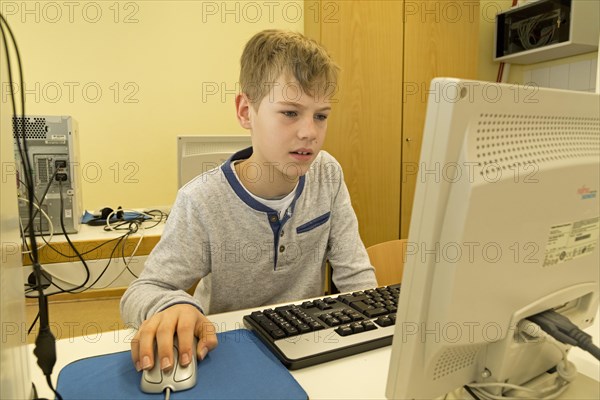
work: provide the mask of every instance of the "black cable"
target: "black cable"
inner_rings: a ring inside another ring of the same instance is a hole
[[[38,320],[40,315],[39,310],[34,320],[30,326],[27,332],[28,336],[30,334],[33,329],[33,328]]]
[[[66,293],[76,294],[84,292],[86,290],[93,288],[96,283],[102,278],[111,264],[114,257],[115,253],[121,242],[125,240],[130,233],[126,234],[110,241],[118,240],[111,252],[109,256],[108,262],[98,277],[88,286],[79,286],[75,288],[71,289],[64,289],[57,284],[49,277],[50,284],[55,286],[61,291],[49,294],[45,296],[52,296],[57,294]],[[74,291],[79,289],[83,289],[81,291]],[[104,245],[109,242],[106,242],[101,245]],[[47,274],[47,271],[44,271],[44,274]],[[132,274],[134,273],[130,271]]]
[[[39,212],[41,212],[43,203],[48,192],[57,174],[58,170],[56,168],[54,173],[50,179],[47,186],[46,187],[40,200],[36,198],[36,203],[38,207],[35,211],[32,218],[35,220],[36,217]],[[41,235],[43,231],[42,226],[42,220],[40,217],[40,233]]]
[[[38,200],[34,193],[34,198],[36,202],[37,208],[31,218],[34,220],[39,212],[41,212],[43,202],[48,191],[53,181],[55,176],[56,176],[57,170],[56,170],[45,189],[42,197],[42,201]],[[43,240],[47,245],[48,243],[43,236],[43,221],[40,216],[40,221],[39,232]],[[23,242],[24,247],[29,251],[29,245],[27,244],[25,232],[23,229],[21,229]],[[30,260],[33,262],[33,260],[30,254]],[[19,181],[25,185],[20,179]]]
[[[50,275],[47,271],[42,270],[42,277],[47,279],[45,280],[50,283],[48,284],[54,286],[59,289],[59,291],[54,293],[46,294],[44,295],[47,297],[62,293],[69,293],[68,289],[64,289],[53,281],[52,277],[51,273]],[[35,298],[39,296],[27,296],[27,290],[26,292],[26,297],[29,298]],[[37,281],[36,284],[37,286]]]
[[[60,222],[63,233],[67,241],[82,263],[86,272],[86,277],[83,283],[76,287],[72,289],[67,290],[66,292],[70,293],[75,291],[85,286],[90,278],[90,271],[88,266],[84,259],[70,239],[66,231],[64,223],[64,200],[62,190],[62,183],[63,182],[59,181],[60,208]]]
[[[92,284],[88,287],[87,287],[80,292],[77,293],[80,293],[91,288],[101,279],[107,270],[111,263],[115,252],[120,243],[123,238],[122,236],[119,241],[113,248],[109,257],[109,261],[100,274]]]
[[[87,251],[79,253],[83,256],[88,254],[116,240],[118,240],[127,235],[126,233],[125,235],[118,237],[105,241],[93,248]],[[79,256],[75,255],[68,255],[63,253],[56,248],[54,247],[42,237],[47,246],[55,252],[63,257],[68,258],[76,258]]]
[[[472,390],[468,385],[463,386],[463,388],[472,396],[474,400],[481,400]]]
[[[526,318],[540,326],[540,328],[554,338],[562,343],[577,346],[593,355],[596,359],[600,360],[600,349],[593,344],[591,335],[587,334],[574,324],[566,317],[552,310],[548,310]]]
[[[46,378],[48,385],[55,395],[57,400],[63,400],[62,396],[56,391],[52,383],[50,376],[46,376]]]
[[[32,170],[28,154],[25,124],[25,103],[24,92],[22,89],[20,94],[21,106],[21,123],[20,127],[21,133],[16,132],[16,139],[17,147],[23,163],[29,203],[28,214],[31,218],[33,214],[33,208],[34,190]],[[5,49],[8,70],[12,109],[13,111],[13,128],[15,124],[15,119],[18,115],[16,107],[11,64],[6,37],[6,33],[2,25],[6,28],[14,48],[19,72],[19,79],[20,87],[24,89],[24,82],[21,59],[17,44],[11,29],[4,17],[0,13],[0,28]],[[29,218],[30,241],[35,244],[35,236],[33,232],[33,220]],[[37,261],[37,246],[32,245],[32,250],[33,258]]]
[[[80,254],[84,256],[103,247],[116,240],[118,240],[127,235],[126,233],[125,235],[114,238],[101,243],[97,246]],[[77,258],[76,254],[74,256],[67,254],[65,254],[59,250],[51,244],[44,240],[44,241],[48,247],[52,249],[55,253],[62,256],[66,258]]]
[[[124,240],[122,245],[121,248],[121,257],[123,261],[126,268],[133,277],[138,278],[138,277],[129,267],[128,262],[125,257],[125,252],[126,248],[127,240],[131,234],[136,232],[130,232],[126,234],[127,236],[126,240]]]

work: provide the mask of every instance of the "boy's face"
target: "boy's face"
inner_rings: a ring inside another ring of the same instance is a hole
[[[261,101],[257,110],[251,105],[245,95],[241,94],[236,98],[238,118],[242,127],[251,130],[253,147],[253,154],[249,161],[255,162],[263,171],[270,174],[273,169],[291,182],[296,182],[298,178],[306,173],[323,145],[327,127],[327,119],[331,109],[330,103],[326,96],[315,94],[315,98],[303,92],[296,79],[285,79],[282,75],[272,86],[270,91]]]

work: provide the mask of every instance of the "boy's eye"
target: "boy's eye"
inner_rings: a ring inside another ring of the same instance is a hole
[[[298,115],[297,112],[293,111],[284,111],[281,113],[287,117],[296,117]]]
[[[318,114],[315,116],[315,120],[316,119],[320,121],[325,121],[328,117],[328,115],[322,114]]]

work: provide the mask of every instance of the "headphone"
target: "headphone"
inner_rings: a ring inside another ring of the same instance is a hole
[[[112,214],[111,221],[117,220],[118,221],[123,221],[124,214],[121,206],[119,206],[116,211],[111,208],[107,207],[100,209],[100,215],[96,215],[95,218],[89,221],[88,225],[94,226],[98,226],[105,225],[108,217]]]

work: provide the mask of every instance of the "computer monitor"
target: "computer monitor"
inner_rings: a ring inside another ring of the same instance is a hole
[[[22,260],[21,235],[19,228],[19,217],[17,193],[17,164],[13,153],[12,120],[13,114],[10,101],[1,101],[0,106],[0,164],[2,168],[2,182],[0,182],[0,229],[1,233],[0,282],[0,324],[2,331],[2,339],[0,343],[0,399],[20,399],[33,398],[32,388],[29,369],[29,352],[26,339],[25,297],[22,272],[23,268]],[[9,73],[3,56],[0,62],[0,76],[6,77]],[[0,54],[6,54],[2,40],[0,40]]]
[[[561,360],[561,350],[549,341],[523,340],[517,327],[522,320],[542,311],[554,309],[582,328],[591,325],[598,307],[600,265],[598,244],[599,218],[600,103],[598,94],[444,78],[431,81],[420,160],[386,392],[388,398],[434,398],[470,383],[508,383],[525,386],[537,378],[539,383]],[[487,390],[500,395],[509,389],[496,385]]]
[[[177,154],[178,170],[178,187],[180,188],[185,184],[195,177],[219,166],[235,152],[251,146],[251,137],[248,135],[239,135],[237,136],[178,136],[177,139],[178,156]]]

